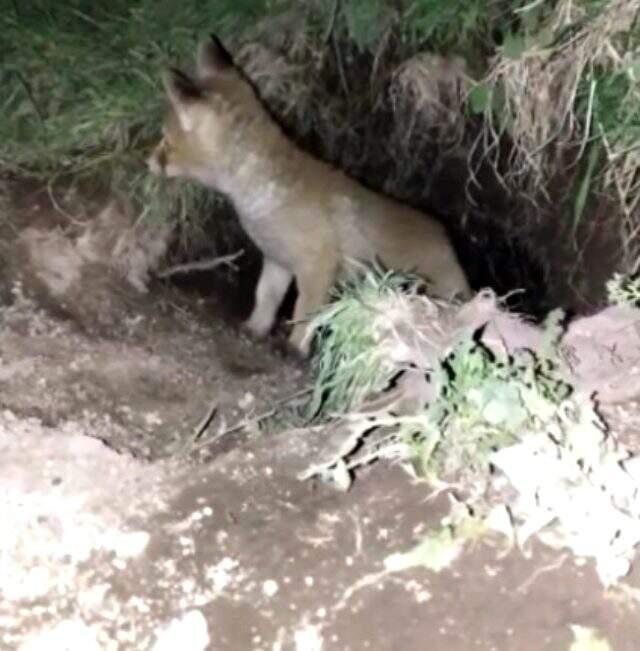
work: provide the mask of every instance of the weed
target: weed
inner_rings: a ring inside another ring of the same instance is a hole
[[[609,303],[619,306],[636,307],[640,307],[640,278],[636,275],[627,275],[616,272],[606,285]]]
[[[463,341],[445,357],[436,372],[435,382],[440,388],[438,396],[426,409],[434,430],[440,432],[436,447],[423,432],[413,436],[410,442],[423,474],[440,477],[459,476],[461,472],[477,475],[488,472],[491,455],[497,450],[516,442],[523,432],[548,422],[561,402],[571,394],[571,387],[558,376],[553,362],[549,359],[542,359],[532,351],[522,350],[500,357],[483,344],[478,334]]]

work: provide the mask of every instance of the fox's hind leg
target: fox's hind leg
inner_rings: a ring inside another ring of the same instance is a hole
[[[263,266],[256,290],[255,297],[255,305],[252,313],[243,326],[256,337],[261,338],[267,335],[273,326],[279,308],[293,279],[293,274],[279,264],[265,257],[263,262]]]

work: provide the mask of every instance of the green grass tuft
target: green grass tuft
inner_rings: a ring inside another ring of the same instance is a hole
[[[344,413],[361,404],[366,396],[383,389],[397,370],[385,360],[385,350],[378,346],[380,338],[380,324],[386,315],[380,311],[386,298],[393,296],[403,288],[410,292],[420,281],[414,276],[383,270],[378,266],[366,270],[356,278],[341,283],[336,289],[336,300],[312,320],[311,327],[314,331],[319,351],[313,360],[315,387],[309,409],[310,413]]]

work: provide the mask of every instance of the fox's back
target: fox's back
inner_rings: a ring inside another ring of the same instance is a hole
[[[426,276],[449,275],[452,286],[460,282],[463,293],[468,293],[468,286],[460,269],[445,229],[438,221],[397,200],[374,191],[336,169],[308,155],[303,155],[296,163],[283,217],[293,230],[299,229],[305,233],[310,246],[316,232],[332,229],[343,262],[351,259],[366,261],[379,257],[387,266],[398,269],[411,269]],[[280,219],[275,211],[274,220]]]

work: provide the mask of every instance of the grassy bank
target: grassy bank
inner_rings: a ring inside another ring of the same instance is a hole
[[[351,0],[299,3],[288,0],[223,0],[216,3],[114,0],[107,6],[72,0],[24,3],[4,0],[0,3],[0,50],[3,54],[0,91],[0,168],[19,174],[34,173],[50,179],[64,173],[96,176],[123,189],[148,214],[163,219],[175,213],[197,215],[208,200],[202,190],[184,182],[165,188],[147,176],[142,160],[157,133],[163,105],[158,73],[165,64],[190,64],[196,42],[212,29],[221,34],[235,51],[254,39],[267,44],[294,67],[264,68],[264,78],[282,77],[270,86],[274,105],[285,106],[291,86],[287,77],[293,69],[309,88],[296,96],[294,128],[303,125],[321,142],[349,126],[353,135],[335,146],[370,157],[386,150],[408,176],[424,164],[420,147],[403,147],[401,139],[415,143],[427,137],[451,148],[452,124],[456,147],[473,163],[465,187],[472,192],[477,161],[494,166],[507,194],[523,195],[537,205],[553,198],[553,188],[562,178],[563,214],[575,233],[592,206],[606,201],[616,213],[626,271],[635,263],[640,204],[640,33],[637,4],[631,0],[543,0],[539,2],[466,0],[454,4],[440,0]],[[365,120],[374,102],[385,102],[402,117],[402,123],[373,154],[362,141],[382,132],[379,127],[347,121]],[[434,60],[421,58],[421,51],[460,58],[461,63],[435,75]],[[468,130],[472,117],[482,129]]]

